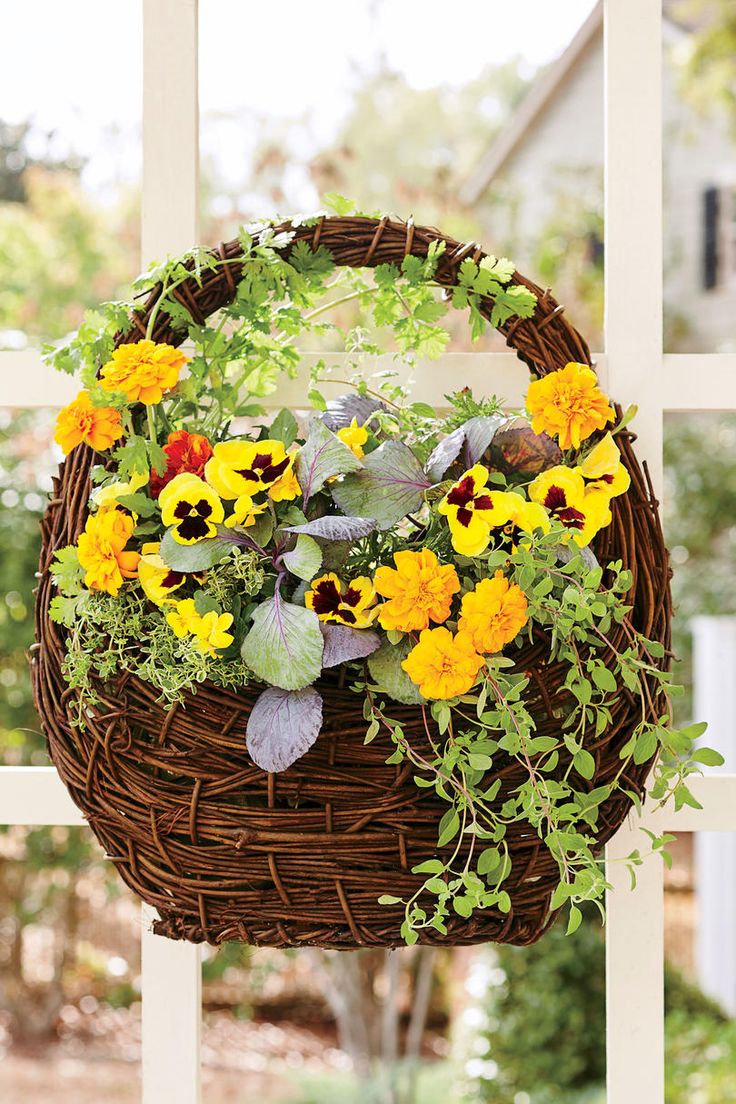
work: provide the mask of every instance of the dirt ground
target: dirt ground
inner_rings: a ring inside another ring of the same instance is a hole
[[[4,1104],[126,1104],[140,1104],[140,1018],[138,1009],[105,1011],[69,1024],[62,1040],[15,1047],[0,1052],[0,1101]],[[235,1020],[227,1014],[209,1014],[203,1028],[203,1104],[246,1104],[258,1099],[261,1104],[287,1104],[302,1097],[299,1086],[302,1079],[344,1074],[350,1067],[348,1059],[331,1040],[302,1027]]]

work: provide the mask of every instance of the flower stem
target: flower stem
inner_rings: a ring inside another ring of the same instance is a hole
[[[149,436],[150,439],[153,444],[157,444],[157,432],[156,423],[153,405],[149,404],[146,407]]]

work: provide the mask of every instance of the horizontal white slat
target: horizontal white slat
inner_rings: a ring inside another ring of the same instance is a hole
[[[56,770],[52,767],[0,767],[0,824],[33,826],[48,825],[81,825],[86,823],[81,813],[73,803]]]
[[[736,410],[736,354],[665,354],[659,371],[636,383],[642,397],[654,395],[664,411],[713,410]],[[496,394],[513,406],[519,406],[529,380],[526,370],[514,353],[469,353],[448,353],[435,361],[420,361],[413,374],[412,398],[443,406],[443,396],[466,385],[478,396]],[[37,350],[0,351],[0,407],[59,407],[72,400],[79,390],[79,382],[45,365]],[[406,382],[409,376],[405,368],[396,365],[391,356],[362,357],[341,353],[304,353],[302,359],[302,368],[297,380],[286,380],[276,393],[263,400],[266,406],[305,406],[310,368],[322,358],[331,369],[333,376],[344,380],[355,374],[355,364],[366,378],[376,372],[397,370],[400,381]],[[607,362],[605,354],[596,354],[595,363],[603,387],[607,387]],[[327,395],[346,389],[343,383],[325,386]]]
[[[83,824],[84,819],[71,800],[54,767],[0,766],[0,824],[17,825]],[[659,831],[669,830],[683,832],[708,831],[736,831],[736,774],[709,774],[704,776],[694,776],[687,782],[693,794],[704,808],[700,810],[685,807],[676,813],[671,802],[662,809],[646,809],[641,820],[633,813],[628,823],[632,829],[642,826]]]

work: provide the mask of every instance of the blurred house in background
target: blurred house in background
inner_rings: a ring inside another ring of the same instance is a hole
[[[497,248],[508,244],[520,267],[527,265],[550,281],[561,274],[566,298],[590,300],[590,289],[578,287],[581,273],[603,266],[602,189],[603,157],[603,5],[599,2],[561,57],[541,72],[462,187],[461,200],[480,213]],[[665,59],[663,97],[665,234],[664,238],[665,346],[670,351],[731,351],[736,348],[734,309],[736,298],[736,143],[726,110],[717,106],[706,113],[698,111],[689,98],[684,71],[696,28],[666,15],[663,22]],[[578,243],[578,275],[574,282],[569,271],[575,260],[565,254]],[[545,243],[546,254],[539,255],[539,243]]]

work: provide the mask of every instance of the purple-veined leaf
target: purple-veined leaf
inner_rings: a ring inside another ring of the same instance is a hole
[[[376,529],[376,522],[371,518],[328,515],[301,524],[283,527],[283,531],[299,534],[303,534],[329,540],[356,540],[368,535]]]
[[[423,502],[424,493],[432,484],[411,449],[400,441],[392,440],[385,442],[365,457],[360,471],[350,475],[331,487],[333,497],[343,514],[374,519],[379,529],[389,529],[408,514],[420,508]]]
[[[381,645],[381,640],[375,632],[366,629],[362,630],[331,623],[319,623],[324,639],[323,668],[329,668],[348,661],[363,658],[375,652]]]
[[[282,558],[285,566],[291,574],[303,580],[308,581],[315,577],[321,567],[323,558],[321,548],[315,539],[305,534],[300,534],[293,549],[283,554]]]
[[[253,612],[253,625],[242,643],[242,658],[258,679],[286,690],[297,690],[309,685],[317,678],[321,670],[324,645],[317,615],[311,610],[285,602],[277,591],[274,597],[261,603]]]
[[[481,458],[502,426],[507,420],[503,414],[475,416],[453,431],[436,446],[426,463],[427,474],[435,482],[440,482],[448,468],[459,458],[464,468],[470,468]]]
[[[381,691],[385,692],[396,701],[406,704],[419,704],[426,700],[401,666],[402,661],[406,658],[413,646],[411,639],[405,638],[395,645],[388,642],[383,643],[380,649],[371,655],[368,660],[369,671]]]
[[[384,403],[371,397],[354,393],[348,393],[327,401],[327,411],[322,417],[323,422],[333,431],[350,426],[354,418],[359,426],[364,425],[376,411],[389,411]]]
[[[545,433],[535,434],[525,418],[515,418],[495,434],[491,446],[491,463],[494,469],[508,475],[515,473],[535,475],[562,462],[562,453],[554,440]]]
[[[321,489],[327,480],[335,476],[355,471],[361,467],[361,462],[349,448],[319,419],[313,419],[308,436],[304,445],[297,454],[295,465],[297,477],[303,492],[305,506],[310,498]]]
[[[283,771],[307,752],[317,739],[322,725],[322,700],[318,692],[311,686],[297,691],[287,691],[275,688],[267,688],[255,702],[246,726],[246,745],[249,754],[254,763],[264,771],[273,772]]]

